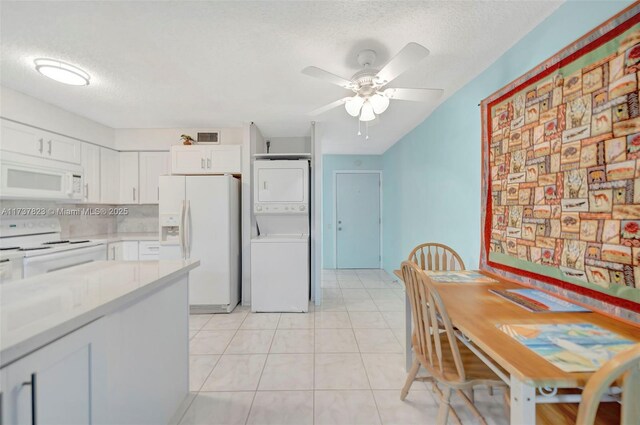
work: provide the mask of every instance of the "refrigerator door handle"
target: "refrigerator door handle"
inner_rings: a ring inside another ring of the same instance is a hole
[[[185,253],[185,244],[184,237],[185,230],[184,232],[185,222],[185,201],[183,200],[181,204],[180,216],[179,221],[179,237],[181,253],[181,258],[184,259],[186,258]]]
[[[191,213],[190,202],[188,199],[186,202],[185,225],[185,237],[186,245],[185,249],[186,253],[186,258],[188,259],[190,258],[191,244]]]

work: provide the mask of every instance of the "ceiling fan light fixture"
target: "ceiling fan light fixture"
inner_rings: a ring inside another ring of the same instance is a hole
[[[377,114],[382,114],[388,107],[390,102],[389,98],[379,93],[377,93],[369,99],[369,101],[373,107],[373,111]]]
[[[90,75],[82,69],[67,63],[54,59],[40,58],[34,60],[35,68],[39,73],[58,82],[70,85],[81,86],[89,85],[90,79]]]
[[[362,121],[366,122],[371,121],[375,119],[375,115],[373,107],[371,103],[367,99],[362,106],[362,108],[359,120]]]
[[[364,103],[364,99],[357,94],[349,99],[345,102],[345,109],[351,116],[356,117],[360,114],[360,111]]]

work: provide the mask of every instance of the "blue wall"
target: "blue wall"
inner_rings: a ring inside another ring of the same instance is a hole
[[[397,269],[413,247],[422,241],[438,241],[449,245],[458,251],[469,268],[478,268],[480,237],[481,127],[479,102],[491,94],[549,57],[631,3],[630,1],[568,1],[503,55],[487,69],[444,102],[424,121],[383,154],[384,178],[383,183],[384,227],[383,244],[384,266],[387,271]]]
[[[322,241],[323,247],[323,268],[335,269],[334,256],[334,250],[335,246],[334,242],[335,230],[333,221],[334,217],[334,171],[349,170],[382,170],[382,156],[378,155],[323,155],[323,237]]]

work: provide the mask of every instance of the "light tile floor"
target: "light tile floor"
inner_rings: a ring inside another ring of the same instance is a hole
[[[252,314],[247,307],[237,307],[233,313],[226,315],[191,315],[190,323],[190,396],[183,407],[184,414],[176,421],[182,424],[234,424],[315,425],[434,424],[439,405],[429,387],[415,382],[407,399],[400,402],[399,395],[406,377],[404,366],[404,291],[401,285],[383,270],[364,270],[324,270],[322,275],[323,303],[307,314],[270,313]],[[476,392],[476,399],[488,422],[494,424],[506,424],[500,394],[493,396],[482,390]],[[464,423],[473,423],[469,413],[459,402],[454,403]]]

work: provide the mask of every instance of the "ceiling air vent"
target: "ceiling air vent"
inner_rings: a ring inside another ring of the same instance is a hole
[[[202,144],[220,144],[220,136],[219,132],[208,132],[204,133],[198,132],[197,135],[197,143]]]

